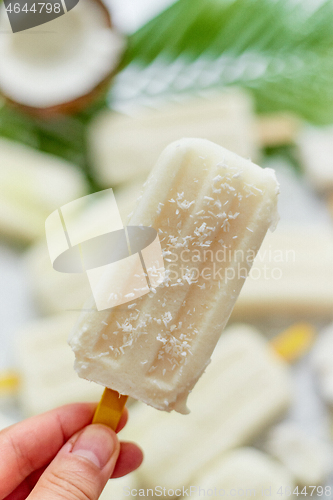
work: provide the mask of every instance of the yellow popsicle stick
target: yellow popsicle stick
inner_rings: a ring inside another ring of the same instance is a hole
[[[117,427],[127,400],[128,396],[121,395],[116,391],[106,388],[105,388],[104,392],[96,410],[93,419],[93,424],[98,423],[103,424],[115,430]]]
[[[279,334],[270,342],[271,345],[276,352],[288,362],[294,362],[306,353],[311,346],[315,338],[316,332],[315,328],[310,323],[296,323]]]
[[[5,371],[0,371],[0,396],[3,395],[11,395],[16,393],[18,389],[20,381],[19,375],[14,371],[12,370],[7,370]]]

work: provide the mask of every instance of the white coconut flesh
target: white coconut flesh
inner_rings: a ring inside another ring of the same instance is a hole
[[[124,46],[123,37],[108,26],[108,17],[102,6],[96,0],[80,0],[75,7],[64,15],[45,24],[31,29],[13,34],[3,4],[0,13],[0,81],[0,89],[8,98],[22,105],[38,108],[47,108],[70,102],[91,92],[102,81],[108,76],[117,65]]]

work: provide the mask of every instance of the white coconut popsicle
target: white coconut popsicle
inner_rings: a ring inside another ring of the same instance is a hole
[[[210,361],[210,356],[227,321],[256,254],[268,229],[276,224],[278,186],[273,170],[263,169],[215,144],[203,139],[182,139],[171,144],[164,150],[146,183],[143,193],[129,222],[130,226],[151,226],[158,231],[166,269],[164,283],[146,294],[126,304],[102,311],[84,310],[69,340],[76,357],[75,368],[80,376],[126,395],[129,395],[161,410],[188,413],[186,402],[188,395]],[[103,277],[103,286],[116,278],[111,274]]]

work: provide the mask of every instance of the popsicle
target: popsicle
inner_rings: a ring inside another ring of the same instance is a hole
[[[171,144],[164,150],[146,183],[144,190],[128,226],[150,226],[157,229],[164,258],[165,276],[163,283],[157,287],[151,286],[149,292],[123,305],[97,312],[93,302],[87,305],[70,337],[69,342],[76,356],[75,367],[80,376],[114,390],[123,395],[129,395],[161,410],[188,413],[186,405],[187,396],[210,362],[210,357],[230,314],[256,254],[268,229],[274,227],[277,221],[277,206],[278,186],[273,170],[263,169],[215,144],[203,139],[182,139]],[[101,269],[100,291],[105,292],[109,283],[115,283],[127,290],[131,283],[131,277],[137,274],[137,263],[132,259],[126,269],[126,279],[121,283],[118,272],[113,273],[113,266]],[[155,269],[147,269],[147,274],[161,270],[161,263],[157,258]]]
[[[175,412],[170,413],[160,412],[139,402],[130,408],[130,424],[122,432],[122,439],[138,442],[145,454],[145,459],[138,471],[142,484],[153,488],[158,485],[174,488],[197,483],[193,483],[204,466],[208,463],[214,463],[231,450],[250,443],[287,410],[291,399],[291,373],[288,365],[275,351],[259,331],[247,324],[235,324],[226,328],[217,344],[212,356],[212,361],[192,392],[189,397],[190,414],[185,417]]]
[[[203,137],[223,146],[243,157],[259,158],[258,140],[255,128],[255,118],[253,102],[250,95],[239,89],[230,89],[226,91],[184,100],[180,102],[160,103],[159,108],[154,110],[152,106],[137,106],[133,113],[133,107],[125,114],[112,111],[103,111],[93,121],[89,129],[89,143],[94,173],[100,184],[107,187],[121,184],[131,181],[139,176],[147,176],[158,158],[161,152],[167,145],[181,137]]]
[[[74,323],[75,313],[64,313],[34,320],[16,333],[17,339],[15,352],[17,364],[19,371],[0,372],[0,404],[18,393],[19,404],[25,416],[30,416],[47,411],[60,405],[76,401],[94,401],[100,398],[103,389],[98,385],[78,378],[73,369],[73,362],[74,356],[68,348],[66,340]],[[308,339],[309,325],[304,325],[305,338],[300,339],[302,325],[296,324],[269,343],[279,355],[293,361],[303,354],[309,344]],[[241,325],[236,329],[256,338],[259,334],[246,325]],[[203,388],[208,377],[206,374],[196,388],[195,394],[199,395],[200,389],[212,395],[207,386]],[[145,421],[148,426],[153,416],[161,413],[147,407],[150,411]],[[196,403],[191,403],[197,415],[200,410],[199,398]],[[220,349],[218,343],[213,356],[218,359]],[[259,356],[257,347],[253,349],[254,363],[258,363],[254,358]],[[191,427],[191,415],[187,420],[187,425]],[[286,333],[295,332],[290,336],[286,339]],[[140,405],[140,415],[144,405]],[[212,368],[211,364],[208,368],[208,373]],[[136,403],[133,399],[128,403]],[[240,342],[244,342],[241,335]],[[52,356],[52,363],[48,362]],[[221,363],[225,362],[221,357]],[[279,398],[276,399],[279,406]],[[135,435],[130,439],[136,439]],[[220,362],[216,361],[216,365]]]
[[[15,355],[21,378],[20,388],[18,398],[23,415],[27,417],[41,413],[61,405],[74,402],[87,401],[94,402],[100,398],[102,393],[102,387],[78,378],[73,370],[73,354],[66,344],[66,340],[75,322],[77,312],[64,312],[64,313],[47,317],[36,319],[17,332]]]
[[[266,317],[272,314],[298,316],[303,318],[314,317],[332,319],[333,301],[333,292],[332,288],[333,276],[333,234],[329,227],[308,225],[292,224],[284,225],[280,222],[278,231],[268,234],[263,243],[255,260],[249,276],[241,292],[234,309],[232,316],[238,320],[243,319]]]
[[[196,500],[203,498],[204,493],[214,498],[219,498],[225,495],[236,499],[243,499],[247,497],[255,499],[260,499],[266,496],[272,499],[278,500],[281,496],[281,493],[292,492],[294,485],[294,481],[291,474],[283,466],[266,454],[254,448],[246,447],[230,452],[202,471],[188,490],[192,498]]]
[[[268,452],[282,463],[291,473],[295,479],[296,483],[301,487],[306,486],[325,484],[326,480],[331,468],[331,452],[328,444],[315,436],[310,434],[295,423],[291,422],[284,422],[271,429],[268,434],[265,448]]]
[[[25,244],[30,243],[44,235],[44,225],[45,219],[50,212],[59,206],[69,201],[87,193],[87,186],[83,174],[72,164],[55,156],[41,152],[22,144],[0,137],[0,234]]]
[[[319,390],[324,400],[333,408],[333,322],[323,329],[323,330],[319,336],[312,353],[311,359],[312,365],[317,377]]]

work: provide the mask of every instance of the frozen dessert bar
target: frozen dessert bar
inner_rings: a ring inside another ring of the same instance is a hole
[[[285,361],[277,355],[259,331],[245,324],[235,324],[224,331],[215,349],[211,363],[189,397],[190,414],[186,417],[174,412],[170,414],[156,411],[150,407],[139,403],[130,408],[130,424],[122,432],[123,439],[137,441],[145,453],[145,459],[138,472],[143,483],[148,487],[159,485],[174,488],[192,483],[206,463],[213,462],[230,450],[249,443],[278,418],[288,408],[291,398],[291,373]]]
[[[251,317],[261,317],[273,314],[283,314],[300,315],[301,317],[312,316],[332,318],[333,302],[333,233],[325,227],[303,226],[293,224],[284,226],[280,224],[276,232],[268,234],[259,251],[247,280],[241,292],[233,313],[235,317],[247,320]]]
[[[33,321],[18,333],[16,345],[16,356],[17,364],[20,370],[21,380],[19,399],[24,415],[29,416],[41,413],[64,404],[83,401],[95,401],[99,399],[102,392],[101,387],[78,378],[73,370],[73,354],[68,347],[66,340],[74,324],[77,313],[67,312],[58,315],[40,319]]]
[[[226,92],[214,94],[206,97],[194,98],[181,102],[163,104],[156,110],[149,107],[141,107],[133,114],[133,107],[128,115],[109,111],[103,112],[92,122],[89,135],[90,151],[96,176],[101,184],[107,187],[130,181],[139,176],[147,176],[159,157],[160,153],[167,145],[181,137],[202,137],[212,141],[236,153],[245,158],[257,159],[259,155],[255,127],[255,117],[251,98],[244,91],[233,89]]]
[[[87,193],[87,186],[83,174],[72,164],[49,154],[43,153],[25,145],[0,137],[0,233],[15,240],[28,243],[44,235],[45,220],[51,211],[68,202]]]
[[[309,434],[295,423],[291,422],[284,422],[271,429],[268,434],[265,448],[270,454],[281,462],[290,472],[300,487],[325,484],[328,475],[330,471],[331,455],[328,444],[320,440],[315,436]]]
[[[155,265],[146,271],[152,283],[151,275],[164,276],[163,283],[156,287],[152,284],[144,293],[139,280],[137,260],[133,254],[124,268],[123,277],[113,265],[99,268],[100,282],[94,286],[96,295],[100,292],[110,301],[110,309],[95,311],[92,303],[86,306],[69,340],[76,357],[75,368],[80,376],[126,395],[136,398],[161,410],[188,413],[185,400],[210,361],[210,357],[227,321],[256,254],[268,229],[276,225],[278,186],[273,170],[263,169],[215,144],[202,139],[181,139],[165,149],[147,180],[144,191],[129,222],[129,227],[151,227],[157,231],[164,259],[164,268],[160,258],[156,258]],[[108,297],[108,287],[118,286],[119,295],[125,290],[129,303],[113,307],[113,293]],[[140,293],[140,297],[130,299]]]
[[[274,460],[268,455],[253,448],[248,447],[232,451],[226,455],[221,457],[212,464],[207,465],[195,480],[191,487],[191,497],[197,500],[203,497],[203,493],[213,491],[212,497],[230,496],[238,500],[248,496],[254,499],[260,499],[266,496],[272,499],[278,500],[285,491],[291,493],[294,487],[294,482],[291,474],[280,464]]]
[[[331,323],[320,334],[312,352],[312,365],[317,376],[319,389],[323,397],[328,404],[333,407],[333,323]]]

